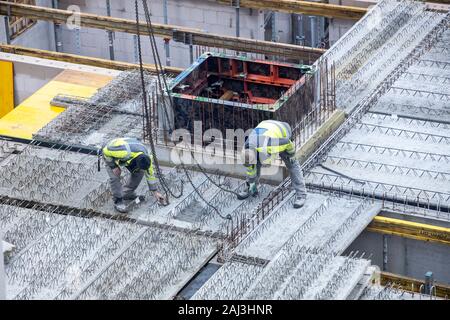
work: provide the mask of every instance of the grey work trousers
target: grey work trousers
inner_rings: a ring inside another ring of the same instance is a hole
[[[144,175],[144,170],[138,170],[135,172],[131,173],[129,178],[123,187],[119,177],[114,174],[112,169],[108,166],[105,167],[108,173],[111,190],[113,197],[117,199],[126,198],[136,196],[135,191],[138,187],[141,182]]]
[[[298,161],[291,157],[285,152],[281,152],[280,156],[289,172],[292,184],[292,187],[295,191],[297,197],[306,198],[307,193],[306,190],[304,179],[300,165]],[[256,165],[256,176],[247,178],[247,183],[258,183],[261,175],[261,170],[262,164],[258,161]]]

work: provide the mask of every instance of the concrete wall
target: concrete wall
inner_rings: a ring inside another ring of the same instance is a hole
[[[168,23],[170,24],[201,29],[208,33],[213,33],[233,36],[237,33],[235,27],[236,21],[235,8],[223,6],[201,0],[168,0]],[[63,50],[67,52],[96,57],[109,59],[108,36],[106,31],[84,28],[79,31],[79,41],[77,41],[76,32],[63,26]],[[263,13],[256,10],[240,9],[240,35],[247,38],[264,39],[263,24]],[[123,61],[136,62],[135,40],[132,34],[115,33],[114,42],[115,59]],[[67,9],[68,5],[78,4],[82,12],[107,15],[106,1],[61,0],[59,5],[60,9]],[[188,46],[180,43],[176,43],[172,41],[170,45],[171,66],[186,67],[190,65],[190,54]],[[111,16],[135,20],[135,14],[134,1],[113,1],[111,3]],[[153,23],[164,23],[163,8],[163,0],[149,2],[152,15]],[[146,36],[143,40],[143,58],[145,62],[153,62],[148,39]],[[156,38],[162,61],[165,65],[165,54],[162,38]],[[142,8],[140,5],[140,20],[145,21]]]
[[[14,62],[14,83],[15,105],[18,105],[58,74],[62,69],[50,68],[47,66],[39,66],[34,64]],[[55,50],[54,35],[54,30],[53,23],[38,21],[35,25],[11,41],[11,44],[33,48],[47,50]],[[6,38],[4,17],[0,15],[0,41],[6,44]],[[51,0],[37,0],[36,5],[51,7]]]
[[[450,247],[447,245],[432,243],[390,235],[384,235],[387,239],[387,262],[385,271],[420,279],[424,279],[424,276],[427,271],[433,271],[435,281],[442,283],[450,284],[450,257],[449,253]],[[346,254],[352,251],[358,250],[361,252],[366,252],[366,256],[371,255],[372,264],[379,266],[383,271],[383,235],[376,233],[364,231],[352,244],[347,250]]]
[[[46,22],[42,21],[38,21],[35,25],[17,37],[11,40],[11,44],[16,45],[39,49],[48,50],[55,50],[54,38],[54,34],[53,23]],[[6,36],[5,27],[4,16],[0,16],[0,42],[6,43]],[[51,7],[51,0],[37,0],[36,5],[40,6],[44,6]]]
[[[201,29],[206,32],[234,36],[236,33],[236,16],[235,9],[230,6],[220,5],[203,0],[168,0],[168,23],[171,24]],[[108,36],[106,31],[96,29],[82,28],[77,37],[77,31],[72,30],[63,25],[63,51],[65,52],[109,59]],[[11,43],[35,48],[55,50],[53,24],[41,21],[34,27],[15,39]],[[264,29],[264,11],[240,8],[240,36],[248,38],[271,41],[271,30],[265,34]],[[135,37],[129,34],[115,33],[114,41],[115,59],[123,61],[136,62]],[[277,42],[292,43],[298,31],[292,31],[292,14],[276,13],[275,33]],[[72,5],[78,6],[82,12],[107,15],[106,0],[59,0],[59,9],[66,9]],[[187,67],[190,63],[189,46],[179,43],[171,42],[170,44],[170,58],[172,66]],[[134,1],[116,0],[111,0],[111,16],[135,20]],[[330,44],[333,44],[354,25],[355,20],[329,19],[330,25],[329,32]],[[163,8],[163,0],[150,1],[150,8],[154,23],[164,23]],[[376,0],[331,0],[329,3],[356,6],[367,7],[374,4]],[[303,30],[307,46],[311,45],[311,30],[309,16],[303,16]],[[145,62],[152,62],[148,39],[144,39],[143,56]],[[157,38],[157,41],[163,64],[166,60],[163,45],[163,39]],[[1,18],[0,25],[0,41],[5,42],[4,22]],[[51,0],[37,0],[38,5],[51,7]],[[210,48],[195,48],[195,57]],[[144,20],[143,10],[140,5],[140,19]],[[269,23],[268,28],[272,28]]]
[[[332,45],[350,29],[357,21],[353,20],[339,19],[334,18],[329,20],[330,24],[329,32],[329,36],[330,46]],[[330,0],[329,3],[332,4],[361,7],[366,8],[374,5],[378,1],[374,0]]]
[[[276,42],[291,43],[292,37],[292,25],[291,16],[290,14],[280,13],[276,12],[278,13],[275,13],[275,25],[276,29],[275,34],[275,38]],[[273,40],[270,38],[265,39],[269,41]]]
[[[208,33],[236,36],[236,13],[234,8],[203,0],[168,0],[168,24],[201,29]],[[64,52],[109,59],[108,33],[103,30],[84,28],[76,31],[63,24],[62,28],[63,48]],[[272,41],[271,23],[266,27],[270,29],[265,34],[264,25],[264,11],[240,8],[240,37]],[[42,49],[55,50],[53,24],[41,21],[31,29],[12,41],[13,44]],[[130,62],[136,62],[137,58],[135,37],[130,34],[114,33],[114,45],[115,59]],[[277,42],[294,43],[300,29],[292,30],[294,15],[284,13],[275,13],[275,37]],[[103,15],[107,15],[106,0],[89,1],[85,0],[59,0],[59,9],[66,9],[70,6],[77,5],[82,12]],[[179,67],[187,67],[190,63],[190,51],[187,45],[170,41],[170,55],[171,65]],[[134,1],[111,0],[111,16],[129,19],[135,19]],[[338,40],[356,22],[352,20],[329,19],[330,25],[329,33],[331,45]],[[149,1],[153,22],[158,23],[164,23],[163,0]],[[309,16],[303,16],[303,34],[305,38],[305,45],[311,46],[311,24]],[[329,3],[367,7],[371,3],[366,1],[348,0],[333,0]],[[143,57],[145,62],[153,63],[148,40],[146,37],[143,42]],[[163,64],[166,63],[163,38],[156,39]],[[194,48],[194,59],[204,51],[215,50],[214,48]],[[0,41],[5,42],[4,22],[0,20]],[[38,5],[51,7],[51,0],[37,0]],[[140,19],[144,21],[143,9],[140,4]]]
[[[62,71],[62,69],[54,68],[50,68],[47,66],[42,66],[26,63],[14,62],[14,82],[15,104],[16,106],[23,102],[27,98],[32,95],[36,91],[46,84],[58,74]]]
[[[7,42],[5,28],[5,17],[0,15],[0,43],[5,43]]]
[[[338,19],[330,19],[329,37],[330,45],[331,46],[339,40],[356,22],[352,20]]]
[[[53,33],[53,24],[48,23],[46,22],[40,21],[31,28],[19,36],[13,39],[11,42],[12,45],[17,45],[26,47],[39,49],[46,50],[50,50],[54,51],[55,49]]]

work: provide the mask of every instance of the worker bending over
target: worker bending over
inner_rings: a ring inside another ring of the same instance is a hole
[[[110,141],[102,148],[102,154],[106,164],[106,169],[110,178],[111,191],[114,198],[114,206],[116,210],[122,213],[127,212],[127,205],[123,202],[134,200],[138,197],[135,192],[139,185],[145,175],[149,189],[153,194],[159,203],[165,204],[166,199],[161,193],[157,191],[157,180],[154,174],[153,159],[149,154],[147,149],[139,140],[132,138],[118,138]],[[120,179],[122,166],[128,169],[131,175],[128,181],[123,188]]]
[[[290,125],[284,122],[273,120],[265,120],[260,123],[250,134],[246,140],[244,146],[242,153],[244,164],[247,168],[247,189],[237,195],[239,200],[247,199],[250,195],[257,196],[257,185],[259,181],[261,169],[262,165],[270,164],[273,159],[278,155],[282,159],[290,173],[292,185],[296,193],[294,204],[294,208],[300,208],[304,206],[306,199],[306,190],[302,172],[298,161],[294,159],[295,149],[293,142],[291,141],[292,133]]]

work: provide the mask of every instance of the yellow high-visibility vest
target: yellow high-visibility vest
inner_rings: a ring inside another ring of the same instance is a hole
[[[259,137],[258,141],[258,145],[253,146],[257,152],[264,153],[271,155],[278,154],[285,151],[289,153],[294,153],[294,145],[291,140],[292,132],[290,126],[286,123],[274,120],[265,120],[260,123],[254,130],[251,135],[254,134]],[[250,139],[250,144],[252,143]]]
[[[130,165],[132,161],[140,155],[144,154],[150,157],[150,164],[149,169],[145,171],[146,178],[149,183],[156,183],[156,178],[154,174],[153,157],[149,154],[147,148],[139,140],[132,138],[116,138],[107,143],[105,147],[101,150],[106,161],[111,163],[114,162],[118,166],[124,166],[126,167]]]

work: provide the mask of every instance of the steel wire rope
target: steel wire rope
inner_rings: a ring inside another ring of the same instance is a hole
[[[158,80],[160,79],[160,73],[162,73],[162,66],[160,58],[159,53],[156,47],[156,42],[154,36],[154,32],[146,0],[143,0],[144,9],[145,11],[148,29],[150,36],[152,44],[152,51],[157,60],[155,63],[156,68],[161,71],[157,72]],[[189,149],[193,159],[196,163],[196,165],[200,170],[208,179],[212,183],[221,190],[237,195],[239,194],[233,190],[225,188],[218,184],[212,179],[208,175],[205,171],[203,167],[198,163],[193,154],[192,149]],[[169,93],[170,90],[165,77],[162,75],[165,90],[160,86],[161,93],[165,92]],[[165,115],[167,119],[169,118],[166,105],[163,99],[163,108]],[[173,109],[173,100],[171,95],[167,94],[168,98],[169,96],[170,105]]]
[[[163,96],[166,89],[169,98],[169,102],[171,107],[173,107],[173,102],[172,98],[169,93],[169,88],[166,79],[164,75],[162,77],[163,81],[161,82],[162,66],[155,39],[154,32],[152,24],[148,7],[146,0],[143,0],[143,4],[150,41],[153,58],[155,63],[156,73],[158,80],[158,85],[161,93]],[[189,182],[192,186],[194,190],[202,201],[207,205],[213,209],[222,219],[232,220],[230,213],[225,218],[217,208],[208,202],[197,188],[193,182],[184,164],[181,160],[181,166]],[[213,184],[220,189],[230,193],[237,194],[235,191],[224,188],[218,184],[209,177],[201,166],[196,162],[198,167],[202,173]],[[165,99],[162,99],[162,102],[164,113],[167,119],[169,119]],[[136,13],[137,21],[138,23],[138,9],[137,0],[135,0]],[[191,149],[190,151],[192,158],[196,161]],[[144,99],[144,104],[147,104],[147,99]],[[165,91],[162,87],[162,84],[164,83]],[[138,43],[140,42],[139,35],[138,36]],[[137,27],[139,30],[139,25],[137,22]],[[141,63],[141,69],[143,69],[142,62]],[[140,76],[143,77],[143,71]],[[170,131],[173,128],[169,127]],[[147,106],[144,107],[148,108]]]
[[[156,151],[153,138],[151,120],[149,117],[148,110],[149,112],[148,104],[144,74],[142,54],[140,36],[139,13],[138,4],[137,0],[135,0],[136,22],[137,36],[137,40],[140,70],[141,81],[144,106],[143,114],[144,120],[147,119],[149,127],[149,137],[151,150],[156,170],[157,174],[159,177],[161,186],[165,194],[168,203],[169,194],[175,198],[180,198],[183,194],[183,183],[181,184],[180,193],[179,195],[174,194],[170,189],[161,171],[157,157]],[[158,82],[160,87],[159,78],[159,71],[157,67]],[[153,45],[152,50],[153,52]]]

